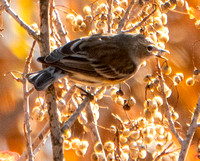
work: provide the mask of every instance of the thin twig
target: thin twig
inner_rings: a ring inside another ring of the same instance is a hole
[[[40,132],[35,138],[32,144],[33,150],[34,155],[36,155],[36,154],[39,150],[41,147],[41,146],[44,142],[44,138],[48,137],[49,136],[50,126],[48,122],[45,123],[47,124],[45,124],[43,129]],[[67,104],[68,104],[76,90],[76,87],[74,86],[72,86],[68,91],[65,97],[64,96],[66,103]],[[21,156],[19,160],[20,161],[24,161],[26,159],[27,151],[25,151]]]
[[[127,8],[125,13],[123,17],[119,22],[118,26],[117,31],[118,34],[122,32],[121,31],[124,26],[124,25],[128,18],[130,11],[134,4],[134,1],[136,0],[131,0],[131,1],[128,7]]]
[[[33,161],[34,158],[32,146],[31,134],[32,130],[31,129],[29,119],[30,121],[30,113],[29,102],[29,98],[30,92],[28,88],[28,83],[26,79],[25,80],[25,75],[29,72],[30,68],[31,58],[32,60],[33,55],[33,51],[36,44],[36,40],[34,40],[31,50],[28,57],[27,57],[24,68],[24,71],[22,75],[23,77],[22,79],[17,77],[11,72],[10,73],[15,80],[22,83],[23,85],[24,99],[23,103],[24,115],[24,124],[25,130],[24,128],[25,133],[27,149],[27,151],[26,155],[24,155],[24,161],[27,156],[29,161]]]
[[[50,8],[49,11],[50,9],[49,14],[50,21],[49,19],[50,23],[49,21],[49,26],[51,30],[50,34],[52,38],[53,36],[53,8],[54,10],[53,5],[54,0],[50,0]]]
[[[86,108],[87,114],[88,123],[86,124],[87,128],[91,131],[91,134],[94,139],[94,143],[98,142],[102,144],[103,146],[101,139],[97,126],[97,122],[94,118],[94,114],[92,110],[90,105],[89,104]],[[106,154],[105,156],[105,152],[103,149],[102,151],[105,161],[107,161]]]
[[[7,0],[0,0],[0,3],[1,1],[3,7],[8,14],[14,18],[12,19],[14,19],[19,23],[21,27],[25,29],[31,37],[32,37],[36,40],[38,40],[38,36],[36,32],[28,25],[12,10]]]
[[[140,18],[141,17],[137,15],[141,15],[140,14],[144,9],[147,5],[147,3],[146,3],[141,7],[137,7],[137,5],[134,5],[131,10],[130,13],[129,19],[127,20],[126,24],[137,17],[139,20]]]
[[[43,129],[42,130],[37,136],[34,140],[32,145],[33,147],[34,152],[38,147],[38,145],[40,145],[43,139],[44,138],[48,135],[49,131],[50,128],[49,123],[46,123]],[[36,154],[36,152],[33,153]]]
[[[46,140],[44,139],[49,137],[49,130],[50,132],[49,128],[50,130],[49,123],[46,123],[43,129],[42,130],[37,136],[34,140],[32,145],[33,147],[34,152],[33,150],[34,155],[36,155],[39,151],[40,150],[42,145],[44,145],[44,143]]]
[[[24,68],[24,72],[19,74],[23,75],[22,76],[22,79],[17,77],[11,72],[9,72],[15,80],[22,83],[23,85],[24,99],[23,103],[24,115],[24,127],[25,135],[26,139],[27,151],[22,160],[25,160],[28,156],[28,160],[31,161],[35,160],[34,159],[33,151],[32,146],[31,134],[32,130],[31,129],[29,119],[30,121],[30,116],[29,99],[30,93],[32,93],[33,89],[33,87],[30,91],[28,88],[28,83],[25,77],[28,72],[29,74],[30,68],[30,66],[31,60],[33,56],[33,52],[36,44],[36,40],[34,40],[31,50],[28,57],[27,57]]]
[[[161,89],[161,96],[163,100],[163,104],[165,108],[165,112],[169,123],[169,127],[171,131],[176,137],[179,143],[181,144],[183,140],[179,135],[175,128],[174,123],[172,120],[169,109],[169,105],[167,100],[166,98],[166,94],[164,92],[164,81],[163,74],[162,74],[159,60],[157,58],[157,63],[158,75],[160,83]]]
[[[33,151],[32,146],[31,132],[32,132],[29,120],[30,120],[30,116],[29,99],[29,95],[27,93],[29,89],[28,88],[28,83],[26,79],[25,80],[25,75],[29,72],[30,68],[31,58],[32,60],[34,48],[36,44],[36,40],[34,40],[30,53],[26,60],[24,70],[23,77],[24,81],[23,86],[24,96],[23,103],[24,115],[25,133],[27,144],[26,142],[27,146],[28,154],[28,159],[29,161],[33,161],[34,159]]]
[[[67,105],[69,102],[72,98],[72,97],[76,91],[77,87],[76,89],[76,86],[72,86],[67,92],[67,93],[63,98],[65,101]]]
[[[59,34],[61,44],[63,45],[63,44],[67,43],[67,37],[66,39],[67,32],[66,32],[62,23],[60,19],[59,13],[57,11],[55,7],[55,5],[54,0],[51,0],[50,3],[50,27],[52,31],[51,32],[52,36],[53,34],[53,22],[56,28],[58,36]],[[55,15],[54,17],[52,16]]]
[[[101,138],[97,127],[97,120],[95,120],[94,115],[94,111],[93,113],[92,108],[90,104],[86,107],[87,116],[88,124],[87,122],[86,126],[91,132],[92,136],[94,139],[94,143],[98,142],[102,144]],[[105,161],[107,161],[106,154],[105,156],[105,152],[103,149],[102,151]],[[95,89],[96,88],[93,88],[89,91],[93,93],[94,93]],[[102,92],[100,91],[104,90],[104,87],[102,87],[99,91]],[[98,95],[98,92],[97,93]]]
[[[34,92],[35,88],[33,86],[31,89],[30,88],[28,92],[27,90],[27,95],[29,96]]]
[[[196,65],[194,64],[196,64],[195,60],[197,61],[199,59],[195,59],[195,50],[196,45],[199,45],[200,41],[200,40],[195,41],[192,45],[192,60],[193,68],[196,68]],[[197,55],[196,56],[197,58]]]
[[[62,45],[66,43],[67,43],[67,38],[66,37],[67,33],[64,29],[63,25],[61,21],[58,13],[56,9],[54,9],[55,17],[56,15],[55,20],[53,20],[54,23],[56,27],[58,34],[60,37],[61,43]]]
[[[159,161],[162,156],[166,155],[167,152],[165,151],[169,150],[174,143],[172,142],[158,155],[154,160],[157,161]]]
[[[200,94],[199,97],[194,113],[194,114],[192,118],[192,121],[187,132],[186,138],[185,139],[182,143],[181,145],[181,149],[178,161],[185,161],[186,159],[187,154],[191,143],[196,129],[198,125],[197,122],[198,122],[198,118],[200,113]]]
[[[62,7],[66,9],[71,10],[69,11],[76,15],[78,15],[72,8],[62,5],[56,5],[56,9],[57,9],[67,14],[69,13],[67,12],[66,12],[63,10],[58,9],[58,7]]]
[[[52,30],[51,37],[53,37],[55,42],[55,45],[58,47],[62,46],[61,45],[61,41],[60,36],[59,36],[55,27],[55,25],[53,22],[52,25],[53,28],[51,28]],[[54,47],[55,47],[55,46],[54,45]]]
[[[125,129],[125,127],[124,123],[120,117],[118,116],[120,115],[114,114],[112,112],[112,116],[117,120],[118,120],[122,127],[122,129]]]
[[[64,45],[66,42],[67,44],[67,37],[66,39],[67,32],[65,30],[61,20],[59,14],[56,9],[55,5],[54,0],[51,0],[50,5],[50,27],[52,30],[52,34],[53,32],[53,24],[52,24],[53,22],[55,26],[58,34],[59,35],[61,44]],[[53,12],[55,16],[54,18],[53,16]]]
[[[139,27],[146,21],[147,21],[148,17],[149,19],[151,15],[155,13],[156,9],[156,7],[150,14],[143,18],[143,20],[141,21],[136,25],[132,28],[124,31],[125,32],[131,32],[135,30]]]
[[[32,144],[33,152],[35,156],[39,150],[37,150],[41,148],[40,144],[41,145],[43,141],[44,143],[44,138],[48,137],[49,135],[48,136],[50,128],[50,127],[48,122],[47,122],[42,130],[37,136],[34,140]],[[27,151],[24,151],[24,152],[20,157],[18,160],[19,161],[25,161],[26,159]]]
[[[113,0],[107,0],[108,8],[108,19],[107,23],[108,27],[108,33],[111,33],[111,22],[112,16],[111,12],[112,10],[112,6]]]
[[[90,101],[94,98],[90,95],[87,95],[85,99],[83,101],[78,107],[78,108],[73,114],[64,124],[61,129],[62,133],[63,133],[71,127],[77,119],[77,118],[81,112],[85,107],[89,105]]]
[[[46,135],[45,135],[41,138],[40,144],[37,145],[37,147],[35,149],[33,147],[34,151],[33,152],[35,156],[41,149],[41,147],[45,145],[46,141],[50,137],[50,134],[49,131],[46,133]],[[49,129],[48,129],[49,130]],[[33,146],[34,147],[34,146]]]
[[[9,72],[4,75],[7,76],[9,74],[11,74],[12,78],[18,82],[22,83],[23,85],[24,81],[22,78],[19,78],[16,76],[15,75],[13,72]]]
[[[33,56],[33,52],[36,44],[36,40],[34,40],[32,46],[30,53],[26,60],[23,74],[25,75],[29,73],[30,71],[30,64]]]

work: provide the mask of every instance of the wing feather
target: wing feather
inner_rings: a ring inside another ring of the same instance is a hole
[[[98,77],[103,77],[109,79],[121,79],[128,75],[132,74],[136,70],[136,66],[130,59],[125,59],[129,61],[122,61],[121,57],[123,52],[124,56],[130,57],[129,56],[127,49],[122,46],[118,39],[113,36],[107,36],[95,35],[88,38],[77,39],[68,43],[62,47],[55,50],[43,60],[48,64],[55,66],[64,70],[68,72],[81,73],[87,75]],[[127,67],[128,64],[128,69]]]

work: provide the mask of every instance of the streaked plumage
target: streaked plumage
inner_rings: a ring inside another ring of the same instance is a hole
[[[27,77],[30,83],[31,83],[35,86],[36,90],[43,90],[56,80],[64,76],[67,76],[67,78],[75,83],[78,83],[83,85],[96,86],[109,85],[119,83],[129,78],[135,74],[139,67],[142,62],[147,58],[152,55],[152,51],[158,50],[153,44],[153,43],[147,40],[143,35],[139,34],[135,35],[122,33],[124,34],[112,35],[113,36],[94,35],[90,37],[82,38],[74,40],[68,43],[63,46],[58,48],[51,52],[48,56],[44,57],[39,57],[38,61],[45,64],[49,66],[49,67],[41,71],[33,73],[28,74]]]

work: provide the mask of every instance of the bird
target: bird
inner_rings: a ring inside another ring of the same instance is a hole
[[[135,34],[122,33],[114,35],[102,35],[98,34],[73,40],[58,48],[52,51],[49,55],[40,57],[37,59],[40,63],[44,64],[49,67],[37,72],[28,73],[26,77],[30,83],[34,85],[35,89],[38,91],[44,90],[55,81],[60,78],[65,77],[71,82],[75,84],[83,85],[91,87],[108,86],[120,83],[128,79],[136,74],[140,67],[143,62],[151,56],[155,55],[159,57],[163,57],[158,54],[156,55],[155,52],[160,53],[168,51],[159,48],[155,45],[153,41],[141,34]]]

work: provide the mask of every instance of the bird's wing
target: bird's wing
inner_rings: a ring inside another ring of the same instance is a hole
[[[75,40],[70,42],[62,47],[55,50],[50,55],[45,58],[45,63],[56,66],[64,70],[71,72],[75,72],[99,77],[100,76],[109,79],[119,79],[123,78],[132,73],[136,70],[136,65],[129,59],[121,59],[122,55],[123,54],[128,57],[128,51],[120,46],[120,42],[118,42],[112,37],[95,35],[88,38],[84,38]]]
[[[71,41],[63,46],[54,50],[48,55],[46,57],[45,56],[43,60],[44,62],[42,63],[46,63],[48,64],[56,62],[60,60],[66,56],[68,56],[74,54],[73,50],[71,50],[71,47],[75,44],[80,41],[80,39],[76,39],[76,40]],[[64,50],[64,52],[61,51]],[[40,59],[39,60],[40,62]]]

